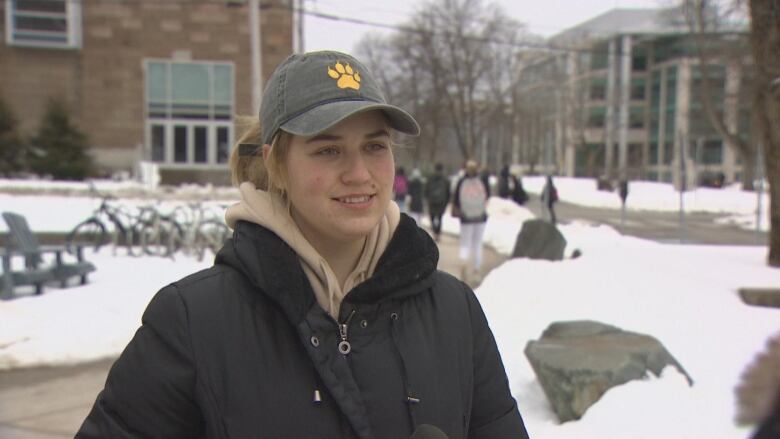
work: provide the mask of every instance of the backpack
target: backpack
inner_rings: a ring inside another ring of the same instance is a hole
[[[427,194],[428,202],[433,204],[444,205],[448,202],[448,190],[449,182],[444,178],[440,176],[433,176],[428,183]]]
[[[461,219],[474,220],[484,218],[486,214],[486,207],[488,196],[486,189],[482,180],[478,177],[466,178],[462,181],[458,195],[459,195]]]

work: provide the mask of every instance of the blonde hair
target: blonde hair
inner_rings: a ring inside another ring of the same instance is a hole
[[[294,135],[279,129],[272,139],[270,151],[266,160],[263,159],[262,131],[259,119],[255,116],[237,116],[236,125],[239,131],[243,133],[233,146],[229,161],[229,166],[231,174],[231,181],[234,186],[238,186],[244,182],[252,182],[256,188],[277,194],[290,206],[290,201],[287,196],[286,189],[288,178],[285,165],[289,149]],[[391,150],[406,146],[398,143],[391,137],[390,146]]]
[[[241,116],[237,118],[236,125],[244,132],[233,146],[229,162],[232,184],[238,186],[244,182],[251,182],[259,189],[277,194],[287,201],[286,189],[287,176],[285,162],[293,135],[280,130],[272,139],[270,151],[266,160],[263,159],[262,132],[259,119],[255,116]]]

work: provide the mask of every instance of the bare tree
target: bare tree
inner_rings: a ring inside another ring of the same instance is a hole
[[[482,0],[437,0],[422,6],[408,27],[413,30],[412,37],[407,40],[409,56],[414,56],[419,67],[420,80],[426,83],[434,98],[432,102],[441,107],[454,133],[458,148],[464,158],[474,157],[483,130],[498,106],[504,107],[507,102],[506,97],[515,63],[512,55],[518,49],[511,44],[520,38],[521,25],[507,17],[498,6],[483,4]],[[500,102],[495,101],[497,96],[501,97]]]
[[[429,162],[433,161],[439,134],[438,111],[436,105],[431,105],[432,93],[418,80],[420,67],[409,53],[406,34],[384,37],[369,34],[359,42],[356,51],[375,75],[380,83],[388,101],[409,110],[415,117],[422,128],[420,137],[416,139],[409,139],[404,143],[412,148],[403,150],[411,153],[411,160],[417,163],[421,161],[423,154],[427,152]]]
[[[735,82],[727,76],[733,72],[744,72],[749,61],[747,56],[748,42],[743,33],[735,23],[740,21],[745,14],[744,3],[739,0],[683,0],[680,9],[687,26],[692,34],[701,73],[698,90],[704,111],[712,127],[724,141],[727,147],[735,151],[742,160],[742,185],[744,190],[753,190],[754,172],[756,165],[756,145],[746,136],[741,136],[738,124],[739,81]],[[724,84],[716,84],[711,75],[710,65],[726,65],[726,79]],[[714,97],[720,95],[717,87],[723,88],[723,112]]]
[[[765,174],[769,183],[770,205],[770,228],[768,262],[769,266],[780,267],[780,4],[775,0],[750,0],[751,34],[751,41],[755,70],[755,99],[753,109],[758,125],[759,136],[765,158]]]

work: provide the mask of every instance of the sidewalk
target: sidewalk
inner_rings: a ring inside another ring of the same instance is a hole
[[[102,388],[113,359],[64,367],[51,367],[27,369],[0,372],[0,439],[53,439],[72,438],[91,408],[98,393]],[[444,234],[441,238],[439,245],[440,255],[439,268],[458,277],[460,273],[460,263],[458,259],[458,237]],[[483,277],[491,270],[504,262],[505,258],[486,246],[484,252]]]

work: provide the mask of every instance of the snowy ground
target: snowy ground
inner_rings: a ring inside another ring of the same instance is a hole
[[[0,180],[0,210],[8,210],[7,205],[26,216],[32,227],[39,231],[68,231],[100,204],[99,199],[92,196],[88,183],[74,182],[64,183],[39,180]],[[683,205],[686,212],[702,212],[721,213],[729,215],[719,221],[726,223],[731,223],[746,229],[755,230],[759,205],[761,210],[760,229],[767,232],[769,228],[768,195],[764,190],[760,199],[756,192],[741,191],[738,184],[721,189],[699,188],[684,193]],[[143,185],[133,182],[95,181],[94,188],[101,193],[116,195],[124,200],[129,206],[162,205],[169,209],[182,204],[187,200],[216,200],[212,204],[224,204],[239,197],[237,190],[230,188],[205,187],[192,185],[153,191]],[[556,177],[555,181],[561,201],[592,207],[620,209],[620,200],[616,192],[598,191],[594,179]],[[630,183],[627,210],[679,211],[680,206],[680,196],[670,184],[637,181]],[[544,183],[544,177],[524,177],[521,182],[529,193],[540,194]],[[65,217],[54,220],[51,215],[52,210]],[[0,231],[5,231],[5,224],[0,221]]]
[[[560,227],[571,248],[583,251],[582,257],[559,262],[511,260],[494,270],[477,291],[504,358],[511,385],[532,438],[747,438],[751,429],[734,425],[735,405],[734,389],[745,366],[763,348],[768,337],[780,331],[778,310],[743,305],[736,294],[739,286],[767,287],[780,285],[780,271],[765,267],[766,248],[668,245],[622,236],[609,227],[575,223]],[[119,354],[138,326],[142,311],[157,289],[208,264],[188,259],[135,258],[105,251],[88,257],[98,268],[88,285],[65,289],[49,288],[44,296],[32,296],[0,303],[0,369],[76,362]],[[610,390],[580,421],[558,425],[523,351],[528,341],[537,338],[552,321],[591,319],[657,337],[688,371],[696,383],[691,388],[677,372],[667,368],[662,377],[633,382]],[[30,195],[16,196],[1,195],[1,210],[15,210],[28,216],[37,230],[65,230],[91,209],[88,198],[81,205],[77,197],[43,196],[29,202]],[[529,211],[502,200],[492,199],[486,241],[505,254],[509,252],[523,220],[532,217]],[[575,195],[563,179],[556,179],[563,199]],[[457,221],[447,216],[444,230],[457,233]],[[523,179],[530,191],[534,191],[534,179]],[[658,193],[659,206],[665,194]]]

